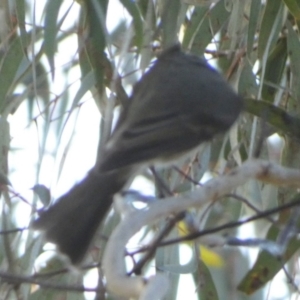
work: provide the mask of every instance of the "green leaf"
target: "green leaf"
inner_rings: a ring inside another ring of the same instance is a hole
[[[270,36],[273,40],[277,40],[280,28],[275,30],[275,22],[278,18],[278,14],[282,14],[282,1],[280,0],[273,0],[271,1],[267,1],[260,27],[260,32],[258,42],[258,59],[262,59],[266,50],[267,49],[271,47],[267,47],[269,40]],[[272,31],[274,31],[272,37]]]
[[[8,153],[10,145],[10,125],[7,120],[2,117],[0,117],[0,184],[10,184],[10,183],[7,177],[8,167]]]
[[[195,281],[199,287],[199,291],[200,299],[208,299],[206,300],[212,299],[217,300],[219,299],[217,291],[212,277],[210,272],[208,268],[203,261],[199,260],[198,263],[198,271],[195,275],[194,273]]]
[[[86,7],[86,19],[89,30],[88,35],[86,46],[86,51],[88,58],[95,73],[96,86],[99,96],[101,96],[105,87],[105,71],[108,67],[106,55],[104,51],[106,47],[106,30],[105,25],[106,19],[107,7],[108,1],[91,0],[85,1]]]
[[[254,265],[250,271],[243,278],[238,286],[238,290],[239,290],[249,295],[253,293],[265,285],[269,280],[273,279],[276,274],[281,270],[283,265],[287,262],[300,247],[300,242],[297,238],[293,238],[289,243],[285,252],[280,259],[272,255],[266,251],[261,251]],[[274,225],[269,230],[266,238],[272,241],[276,241],[277,236],[280,232],[278,226]],[[298,198],[300,194],[296,195],[292,201],[294,201]]]
[[[7,94],[13,84],[15,76],[17,72],[21,62],[24,54],[20,38],[19,37],[15,37],[4,55],[0,64],[0,112],[2,113],[5,108],[6,104],[6,100]]]
[[[80,34],[78,36],[79,60],[79,64],[81,72],[81,76],[82,78],[86,76],[92,69],[91,63],[89,59],[88,54],[86,50],[85,44],[86,40],[84,35]],[[84,28],[85,27],[86,17],[86,11],[83,9],[80,10],[79,19],[79,26],[80,28]]]
[[[173,0],[171,6],[169,0],[164,0],[162,1],[163,5],[163,9],[161,18],[162,36],[163,48],[165,49],[178,42],[177,34],[178,30],[178,24],[177,24],[179,12],[180,12],[181,2],[180,0]]]
[[[195,8],[192,15],[190,19],[186,24],[186,27],[182,43],[183,48],[190,49],[191,46],[194,41],[195,37],[204,18],[209,9],[206,7],[195,7]]]
[[[197,30],[193,32],[193,36],[192,40],[188,44],[192,52],[201,55],[203,54],[205,49],[207,46],[229,18],[230,14],[226,9],[224,4],[224,0],[220,0],[216,5],[214,5],[212,9],[208,11],[206,11],[205,15],[202,19],[197,15],[198,11],[197,11],[195,16],[198,22],[198,27],[194,23],[193,30],[197,28]],[[202,15],[204,11],[200,11],[200,15]],[[193,19],[194,13],[192,17]]]
[[[72,104],[72,108],[70,109],[74,109],[78,104],[80,100],[85,94],[87,92],[95,85],[95,75],[93,71],[92,71],[89,73],[82,79],[80,87],[75,96]]]
[[[20,30],[20,36],[23,48],[27,47],[29,39],[28,38],[25,25],[25,0],[19,0],[15,2],[16,6],[16,14],[17,20]]]
[[[124,6],[132,17],[133,19],[134,26],[135,30],[135,43],[139,50],[142,47],[143,43],[143,22],[141,16],[141,14],[137,5],[136,1],[128,0],[120,0],[120,1]]]
[[[32,189],[34,193],[38,196],[39,199],[46,208],[50,203],[51,199],[50,189],[45,186],[46,185],[40,184],[36,184]]]
[[[174,264],[167,264],[160,266],[161,271],[165,271],[176,274],[187,274],[194,273],[196,270],[197,266],[197,262],[196,258],[195,253],[193,253],[191,259],[185,264],[178,264],[180,263]]]
[[[179,246],[180,245],[176,244],[171,246],[166,247],[158,248],[155,255],[155,263],[157,270],[163,270],[164,267],[170,265],[174,265],[172,266],[179,265],[180,267],[179,258]],[[167,297],[165,299],[169,300],[176,299],[177,291],[178,284],[180,275],[175,273],[169,273],[170,284],[170,288],[169,288]],[[171,233],[167,236],[170,238],[176,238],[178,237],[178,233],[177,229],[171,231]],[[160,223],[163,224],[165,223]]]
[[[291,62],[290,67],[292,71],[293,76],[292,77],[292,96],[296,99],[297,105],[297,111],[300,112],[300,83],[299,85],[300,79],[300,47],[299,36],[297,35],[289,21],[287,21],[288,34],[287,41],[288,54]]]
[[[47,119],[49,111],[50,95],[49,93],[50,89],[48,79],[48,73],[45,68],[43,64],[38,59],[40,58],[36,55],[34,64],[35,68],[35,76],[33,76],[32,70],[32,66],[30,63],[30,70],[22,77],[17,78],[20,82],[28,87],[27,92],[28,116],[29,120],[32,120],[34,111],[34,106],[36,97],[40,97],[43,101],[43,105],[41,108],[44,112],[44,117]],[[27,64],[31,62],[26,61]],[[24,67],[22,65],[22,70]],[[23,63],[24,65],[24,60]]]
[[[285,71],[287,56],[287,45],[286,38],[281,38],[271,52],[267,60],[266,64],[264,80],[264,85],[262,91],[262,99],[273,102],[276,93],[280,84]]]
[[[245,110],[250,113],[262,118],[278,130],[286,134],[288,134],[300,139],[300,118],[293,116],[289,114],[284,110],[269,103],[269,102],[250,99],[245,99]]]
[[[236,49],[236,45],[240,43],[241,34],[244,29],[241,25],[244,21],[244,12],[246,4],[245,1],[235,1],[234,6],[233,4],[232,9],[229,10],[230,14],[227,27],[226,30],[226,38],[229,40],[225,43],[227,44],[228,43],[229,48],[228,48],[230,52],[235,49]]]
[[[44,37],[44,45],[45,53],[49,63],[51,69],[52,77],[54,77],[55,70],[54,61],[54,55],[56,50],[57,44],[57,34],[58,30],[57,21],[59,10],[62,3],[62,0],[50,0],[52,1],[48,1],[45,10],[46,11],[45,15],[44,28],[45,26]]]
[[[298,20],[300,20],[300,2],[296,0],[283,0],[285,4],[288,8],[290,13]]]
[[[184,37],[182,42],[182,46],[187,49],[190,49],[191,45],[194,41],[195,36],[201,25],[206,14],[209,10],[207,7],[195,7],[195,8],[189,21],[187,22]]]
[[[245,64],[240,75],[239,84],[238,88],[239,94],[245,97],[249,97],[254,96],[255,98],[258,92],[258,88],[256,80],[256,76],[254,74],[252,70],[253,69],[248,60],[245,60]]]
[[[249,20],[248,30],[247,37],[247,54],[249,57],[252,52],[255,36],[257,29],[259,25],[258,20],[259,22],[259,17],[261,9],[262,3],[262,1],[260,0],[252,0],[251,3],[250,13]]]

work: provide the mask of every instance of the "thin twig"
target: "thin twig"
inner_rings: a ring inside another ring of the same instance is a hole
[[[227,229],[231,228],[238,227],[247,223],[255,221],[261,219],[266,218],[272,215],[280,212],[287,209],[300,205],[300,195],[296,200],[277,207],[272,209],[267,210],[258,214],[259,215],[252,216],[246,219],[231,222],[215,227],[208,229],[203,230],[200,232],[194,232],[185,236],[178,238],[166,241],[161,243],[160,246],[166,246],[178,243],[179,242],[193,240],[198,238],[202,236],[218,232]]]
[[[141,274],[141,270],[144,266],[154,255],[157,248],[161,243],[161,242],[165,236],[167,236],[177,223],[178,222],[184,218],[185,214],[186,213],[179,213],[168,222],[165,227],[155,239],[149,247],[148,245],[148,252],[134,267],[129,273],[128,275],[136,274],[139,275]]]

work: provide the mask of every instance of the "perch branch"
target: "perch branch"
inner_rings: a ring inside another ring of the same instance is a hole
[[[151,204],[147,210],[131,211],[117,227],[111,236],[106,247],[103,261],[103,265],[107,282],[107,288],[114,294],[129,298],[133,298],[142,300],[151,299],[160,299],[166,294],[168,285],[168,279],[162,274],[158,274],[147,279],[141,276],[131,277],[127,276],[125,267],[124,252],[128,240],[144,226],[152,224],[162,218],[192,208],[200,207],[206,203],[217,199],[221,196],[244,184],[249,180],[255,178],[260,181],[276,185],[294,186],[300,188],[300,171],[283,167],[271,162],[255,159],[251,159],[224,175],[210,180],[198,189],[181,195],[177,197],[171,197],[162,201],[158,201]],[[122,201],[116,197],[115,201]]]

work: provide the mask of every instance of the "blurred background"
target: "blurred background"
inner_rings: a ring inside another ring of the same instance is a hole
[[[228,134],[204,145],[194,158],[167,169],[144,172],[135,179],[131,188],[146,196],[140,208],[155,200],[152,196],[163,198],[154,173],[160,176],[172,194],[176,195],[198,188],[209,179],[223,174],[252,156],[274,161],[288,167],[298,168],[300,160],[299,142],[300,132],[300,43],[299,39],[300,5],[298,0],[88,0],[0,0],[0,179],[1,201],[0,232],[0,299],[118,299],[106,292],[101,260],[106,241],[120,217],[112,211],[98,234],[83,270],[75,273],[68,270],[64,261],[55,253],[53,245],[45,244],[39,234],[28,229],[30,221],[37,217],[37,211],[45,208],[82,178],[95,163],[98,148],[104,143],[118,116],[118,111],[131,92],[133,84],[140,78],[160,51],[179,40],[183,50],[206,58],[245,99],[245,112]],[[189,233],[220,227],[212,236],[156,249],[155,254],[142,267],[142,274],[153,274],[158,270],[169,275],[171,286],[167,299],[299,299],[299,251],[300,243],[297,239],[299,209],[279,209],[282,205],[299,198],[297,189],[280,188],[252,180],[226,196],[200,210],[190,210],[185,219],[175,225],[165,240],[179,238]],[[127,249],[128,273],[147,250],[140,251],[169,221],[162,220],[158,225],[145,228],[130,241]],[[228,226],[233,222],[253,216],[278,207],[272,215],[247,223]],[[208,247],[212,240],[223,241],[216,247]],[[277,246],[284,250],[277,256]]]

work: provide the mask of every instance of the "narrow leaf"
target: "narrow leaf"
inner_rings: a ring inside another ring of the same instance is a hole
[[[16,4],[16,15],[20,31],[20,36],[23,48],[25,49],[27,47],[28,43],[28,38],[25,25],[25,1],[23,0],[19,0],[15,2]]]
[[[282,269],[282,267],[292,256],[300,247],[300,241],[296,238],[292,238],[288,245],[286,252],[279,258],[272,255],[266,251],[261,251],[254,265],[251,270],[247,273],[238,286],[238,290],[242,291],[248,295],[252,294],[259,289],[265,285],[269,280],[273,279],[276,274]],[[269,230],[266,238],[271,241],[276,241],[277,237],[280,232],[277,225],[273,225]],[[300,198],[298,193],[291,201],[295,201]]]
[[[174,0],[172,1],[172,5],[169,5],[170,1],[166,0],[163,1],[164,5],[164,6],[161,18],[161,22],[163,34],[163,48],[166,48],[172,45],[178,41],[177,34],[178,30],[177,26],[177,22],[181,4],[180,0]]]
[[[136,1],[126,0],[120,0],[120,1],[124,6],[132,17],[135,31],[135,42],[136,46],[140,49],[142,47],[143,43],[143,22],[141,16],[141,14],[137,5]]]
[[[207,12],[199,25],[198,29],[193,36],[193,40],[192,44],[190,43],[190,48],[193,53],[197,53],[198,55],[202,55],[205,49],[224,24],[231,14],[226,10],[223,0],[221,0],[209,11]]]
[[[51,69],[52,77],[54,77],[55,72],[54,59],[54,55],[56,50],[57,44],[57,31],[58,33],[57,21],[59,10],[62,3],[62,0],[53,0],[47,2],[44,26],[45,27],[44,38],[44,42],[45,52]]]
[[[0,112],[2,113],[5,108],[6,104],[6,96],[14,81],[14,79],[24,55],[24,54],[20,38],[16,37],[12,42],[9,47],[0,64]]]
[[[274,98],[280,84],[285,71],[287,56],[287,45],[286,38],[281,38],[271,52],[267,60],[265,71],[264,82],[262,93],[262,98],[273,103]]]
[[[262,4],[261,0],[252,0],[251,3],[250,13],[249,20],[248,30],[247,39],[247,52],[248,56],[252,53],[255,36],[258,25],[258,22],[261,8]]]
[[[296,99],[297,103],[298,113],[300,110],[299,106],[300,100],[300,83],[299,85],[300,79],[300,56],[299,52],[300,46],[299,37],[295,31],[289,21],[287,21],[288,34],[287,43],[289,57],[291,61],[291,68],[293,76],[292,77],[292,96]]]
[[[258,58],[262,59],[262,58],[267,47],[268,41],[271,35],[275,21],[278,17],[277,14],[281,12],[282,5],[282,1],[280,0],[274,0],[270,1],[267,1],[260,28],[260,31],[258,45]],[[275,38],[277,39],[277,34],[274,33]]]
[[[265,101],[259,101],[251,99],[245,99],[245,110],[250,113],[262,118],[278,130],[286,134],[288,134],[300,139],[300,118],[287,113],[286,111],[269,103]]]
[[[300,2],[296,0],[283,0],[285,4],[288,8],[290,13],[298,20],[300,20]]]
[[[212,299],[217,300],[219,299],[217,291],[211,274],[208,268],[203,261],[199,260],[198,263],[198,272],[194,275],[196,283],[199,288],[198,290],[199,290],[200,299]]]

